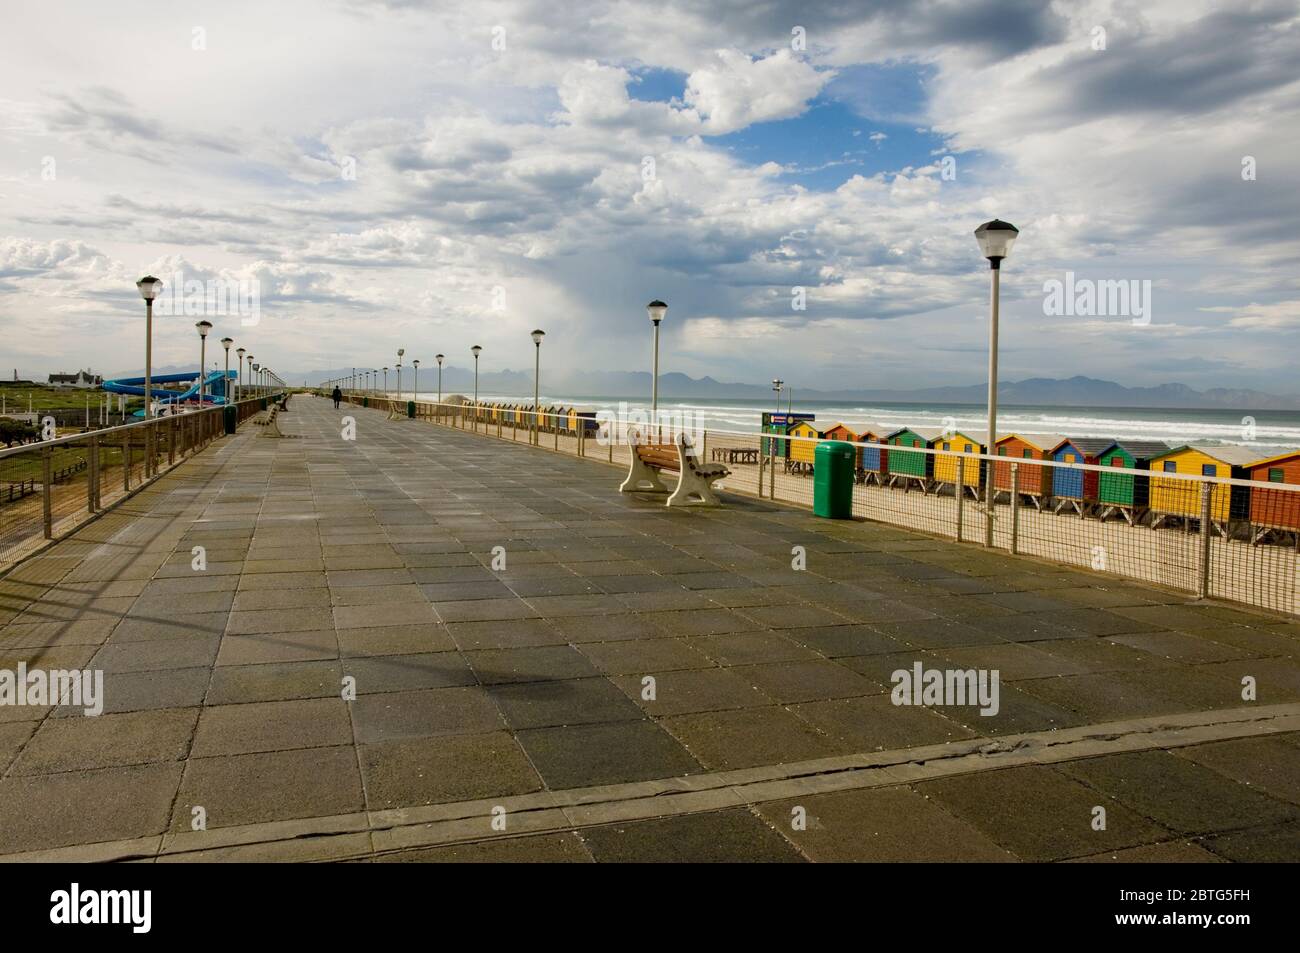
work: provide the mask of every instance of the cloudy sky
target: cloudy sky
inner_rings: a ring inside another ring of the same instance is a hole
[[[641,371],[649,366],[648,299],[666,299],[663,369],[754,383],[779,375],[803,387],[907,387],[985,379],[988,275],[971,230],[993,216],[1016,223],[1022,235],[1003,271],[1002,374],[1009,379],[1082,373],[1135,385],[1167,382],[1300,392],[1300,17],[1296,2],[925,0],[866,2],[695,0],[561,4],[539,0],[314,0],[170,2],[7,0],[0,52],[0,316],[4,376],[87,366],[114,373],[143,366],[143,308],[133,283],[145,272],[197,281],[260,282],[260,317],[208,316],[218,328],[286,374],[352,364],[391,365],[397,346],[428,363],[439,350],[461,365],[479,342],[485,370],[531,366],[530,329],[545,328],[547,365]],[[1070,271],[1077,281],[1150,281],[1149,316],[1046,314],[1044,285]],[[153,359],[160,366],[193,360],[196,316],[158,318]]]

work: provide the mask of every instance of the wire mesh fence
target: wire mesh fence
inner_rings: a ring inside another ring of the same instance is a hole
[[[1131,580],[1298,615],[1297,582],[1300,565],[1300,485],[1004,456],[883,443],[848,441],[855,448],[851,513],[856,517]],[[631,448],[626,427],[576,408],[532,408],[530,404],[408,401],[351,392],[344,399],[389,413],[624,467],[630,466]],[[722,490],[799,506],[813,506],[816,481],[816,447],[824,438],[681,428],[667,423],[637,428],[638,440],[669,445],[685,434],[700,460],[725,466],[729,473],[714,485]]]
[[[44,440],[0,450],[0,571],[4,571],[51,540],[65,536],[101,510],[111,506],[208,445],[225,431],[224,408],[216,407]],[[234,403],[237,424],[262,410],[264,401],[260,398]]]

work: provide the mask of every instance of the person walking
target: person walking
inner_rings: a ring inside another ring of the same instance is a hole
[[[342,398],[342,393],[339,387],[335,386],[332,393],[332,397],[335,409],[339,409]]]

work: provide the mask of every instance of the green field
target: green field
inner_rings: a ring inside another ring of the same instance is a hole
[[[31,394],[30,406],[33,413],[47,410],[84,411],[86,406],[86,397],[90,397],[92,420],[98,406],[104,400],[104,392],[99,390],[81,390],[57,389],[44,385],[21,385],[10,382],[0,382],[0,397],[5,413],[27,413]],[[138,407],[141,402],[139,398],[130,398],[128,404]],[[112,406],[115,411],[117,404],[115,394]]]

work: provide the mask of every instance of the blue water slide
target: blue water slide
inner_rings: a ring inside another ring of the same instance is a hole
[[[199,393],[198,371],[152,376],[150,381],[153,397],[163,404],[183,403],[197,400]],[[132,396],[145,396],[143,376],[104,381],[102,387],[106,392]],[[221,371],[211,371],[206,378],[205,403],[220,405],[226,402],[224,379],[227,375]],[[192,382],[190,387],[183,391],[169,390],[152,385]],[[236,380],[237,372],[230,371],[228,381]]]

